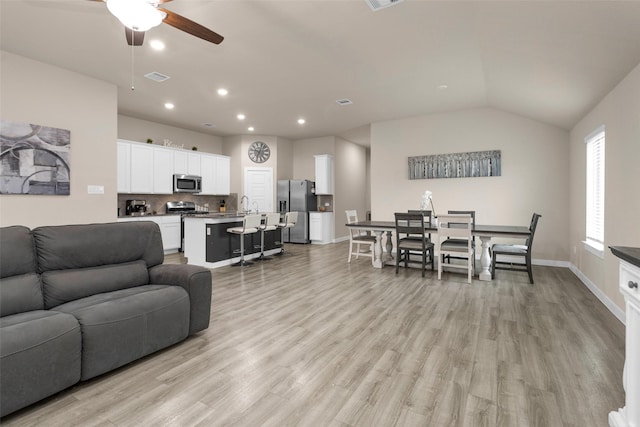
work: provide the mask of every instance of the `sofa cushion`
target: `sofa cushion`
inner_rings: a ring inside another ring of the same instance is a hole
[[[164,257],[162,242],[159,226],[155,223],[150,221],[135,222],[73,225],[39,227],[33,230],[37,252],[39,273],[54,270],[76,269],[124,263],[133,261],[142,260],[146,263],[147,267],[162,264]]]
[[[32,233],[27,227],[21,226],[12,226],[0,228],[0,278],[9,277],[34,272],[36,272],[36,261],[34,241]]]
[[[37,310],[3,317],[0,320],[0,376],[2,383],[0,390],[0,417],[8,414],[62,390],[79,381],[81,370],[81,342],[80,327],[76,319],[71,315],[57,312]]]
[[[81,379],[86,380],[114,369],[186,338],[189,330],[189,297],[184,289],[178,286],[146,285],[92,296],[57,306],[54,310],[71,314],[79,320],[82,332],[82,370]]]
[[[114,291],[149,284],[149,278],[148,271],[144,260],[137,261],[120,264],[64,270],[45,271],[41,277],[44,288],[45,307],[49,309],[64,303],[101,293]]]
[[[43,297],[40,279],[35,272],[0,279],[0,315],[2,317],[18,313],[34,310],[41,310],[44,308]]]

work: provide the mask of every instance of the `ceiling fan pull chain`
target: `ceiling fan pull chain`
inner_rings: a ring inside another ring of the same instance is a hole
[[[134,47],[132,43],[131,48],[131,90],[133,91],[135,90],[134,81]]]

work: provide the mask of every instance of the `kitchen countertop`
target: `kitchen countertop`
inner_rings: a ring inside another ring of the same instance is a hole
[[[613,254],[619,258],[624,260],[640,268],[640,248],[633,247],[611,246],[609,247]]]

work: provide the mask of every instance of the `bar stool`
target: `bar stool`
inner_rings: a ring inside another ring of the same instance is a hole
[[[255,261],[265,261],[273,259],[264,255],[264,236],[266,231],[272,231],[277,229],[280,218],[280,214],[276,212],[277,213],[267,213],[265,217],[264,216],[264,221],[259,228],[260,233],[261,231],[260,256]]]
[[[252,215],[245,215],[243,219],[243,227],[233,227],[226,230],[229,233],[236,234],[240,236],[240,261],[232,265],[234,266],[244,266],[254,264],[251,262],[245,261],[244,256],[244,243],[245,235],[250,234],[257,233],[261,225],[262,215],[260,214],[256,214]]]
[[[281,241],[282,247],[281,252],[277,255],[281,255],[285,254],[284,247],[284,230],[289,228],[293,228],[296,224],[298,216],[298,212],[286,212],[283,221],[277,224],[277,227],[281,229]]]

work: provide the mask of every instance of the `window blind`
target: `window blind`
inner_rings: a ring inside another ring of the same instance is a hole
[[[587,159],[586,172],[586,240],[604,245],[604,199],[605,195],[604,178],[605,154],[605,132],[603,127],[598,129],[585,139]]]

